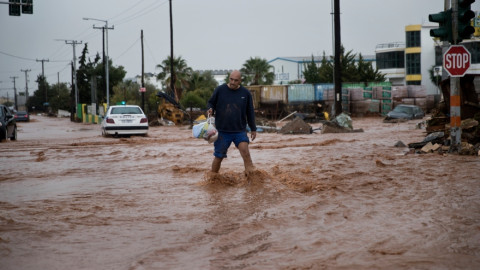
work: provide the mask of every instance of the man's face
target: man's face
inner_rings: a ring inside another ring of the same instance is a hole
[[[228,83],[229,88],[234,89],[238,89],[240,85],[241,81],[241,77],[240,74],[236,73],[232,73],[230,76],[229,81],[229,85]]]

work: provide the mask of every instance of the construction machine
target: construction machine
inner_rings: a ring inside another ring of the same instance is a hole
[[[157,111],[159,118],[164,119],[171,121],[176,124],[182,124],[186,113],[188,117],[188,114],[185,110],[174,98],[163,92],[161,90],[156,94],[161,100],[158,106]]]

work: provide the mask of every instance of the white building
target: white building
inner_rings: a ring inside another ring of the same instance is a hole
[[[441,76],[442,72],[442,61],[443,57],[442,48],[442,42],[435,39],[430,36],[430,29],[438,28],[438,24],[427,23],[420,25],[407,25],[405,28],[405,42],[395,42],[377,45],[375,50],[376,56],[376,63],[378,68],[394,86],[407,85],[421,85],[425,87],[427,95],[435,95],[439,94],[439,89],[431,79],[430,72],[433,71],[435,76]],[[467,74],[473,74],[480,75],[480,39],[474,36],[471,40],[465,40],[460,44],[465,46],[471,52],[471,67],[467,70]]]
[[[312,60],[312,56],[303,56],[299,57],[278,57],[267,62],[272,65],[275,76],[274,80],[274,84],[287,84],[293,81],[299,81],[303,82],[305,79],[303,75],[305,68]],[[364,61],[368,62],[372,62],[374,69],[375,67],[375,57],[370,55],[362,55]],[[323,56],[314,56],[313,60],[319,67],[322,61]],[[326,56],[328,61],[333,61],[331,56]],[[358,53],[357,58],[358,60]]]

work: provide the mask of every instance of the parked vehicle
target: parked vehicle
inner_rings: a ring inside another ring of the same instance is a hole
[[[387,113],[387,119],[409,119],[407,120],[415,119],[419,119],[424,118],[425,114],[421,108],[415,105],[399,104],[391,111]]]
[[[30,117],[28,113],[29,112],[23,111],[17,111],[14,116],[16,121],[16,122],[25,121],[23,122],[28,122],[30,121]]]
[[[9,138],[12,140],[17,140],[17,129],[16,122],[14,116],[14,115],[10,109],[6,106],[2,105],[0,105],[0,141],[5,141]]]
[[[148,120],[146,116],[140,107],[136,105],[117,105],[109,107],[101,124],[102,134],[103,136],[107,136],[111,135],[115,136],[122,135],[146,135],[148,132]]]

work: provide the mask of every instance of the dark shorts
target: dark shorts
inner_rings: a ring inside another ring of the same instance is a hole
[[[214,156],[220,158],[226,158],[227,156],[227,151],[233,141],[234,145],[238,148],[238,146],[241,142],[245,142],[249,143],[249,139],[246,132],[230,133],[218,131],[218,138],[214,143]]]

